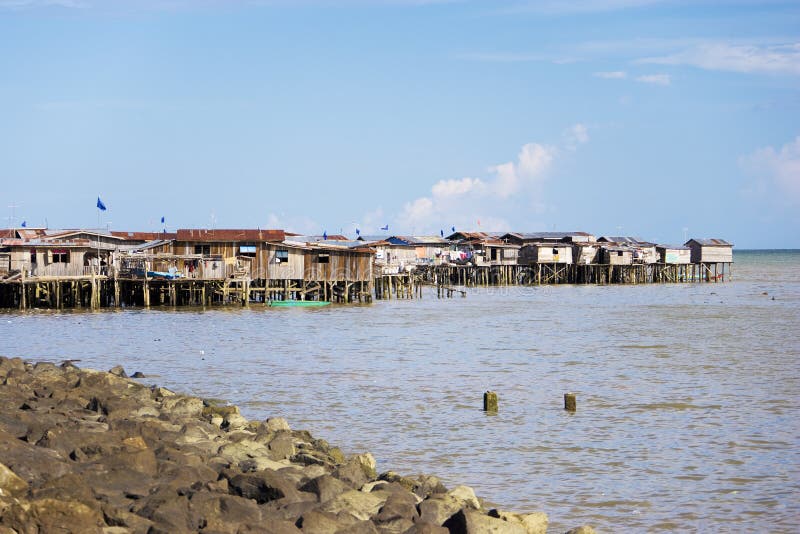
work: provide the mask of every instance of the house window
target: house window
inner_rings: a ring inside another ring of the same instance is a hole
[[[623,255],[623,251],[617,251],[617,256],[622,257]]]
[[[36,264],[37,262],[37,254],[35,249],[32,249],[30,252],[30,261],[32,264]]]
[[[498,249],[492,248],[491,251],[491,260],[497,260],[498,253]]]
[[[555,248],[552,249],[552,254],[557,256],[558,254],[559,256],[559,249]]]
[[[276,263],[284,263],[288,262],[289,258],[289,251],[286,249],[280,249],[276,251],[275,255],[275,259]]]
[[[68,250],[64,249],[56,249],[52,251],[52,263],[69,263],[69,254]]]
[[[255,245],[241,245],[239,248],[239,254],[243,256],[254,257],[256,256],[256,252],[257,248]]]
[[[194,248],[194,254],[203,255],[210,255],[211,253],[211,249],[210,245],[195,245]]]
[[[316,258],[317,262],[317,263],[324,264],[330,263],[330,255],[328,254],[318,254]]]

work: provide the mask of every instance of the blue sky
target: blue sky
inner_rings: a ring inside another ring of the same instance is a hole
[[[7,226],[26,220],[29,226],[72,227],[98,226],[97,195],[108,205],[100,224],[119,230],[157,230],[164,215],[168,227],[281,228],[307,233],[375,233],[386,223],[392,234],[438,234],[440,229],[501,231],[584,230],[600,235],[629,234],[664,243],[682,242],[685,236],[726,238],[742,248],[800,248],[800,4],[795,1],[584,0],[570,2],[514,0],[306,0],[292,1],[198,0],[0,0],[0,206]]]

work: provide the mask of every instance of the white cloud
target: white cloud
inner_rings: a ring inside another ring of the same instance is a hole
[[[682,51],[664,56],[639,59],[639,63],[670,65],[688,65],[708,70],[752,73],[800,75],[800,43],[791,43],[764,45],[744,44],[734,44],[722,42],[708,42],[695,45]]]
[[[637,82],[649,84],[666,86],[671,84],[671,79],[670,75],[666,74],[650,74],[648,75],[642,75],[637,77],[636,80]]]
[[[578,146],[589,141],[588,128],[585,124],[578,124],[574,125],[565,132],[565,147],[569,150],[573,151],[577,149]]]
[[[778,150],[771,146],[760,148],[753,153],[740,159],[740,165],[756,177],[757,181],[751,189],[775,198],[779,203],[793,205],[800,205],[800,135],[792,141],[785,144]]]
[[[606,79],[624,79],[627,77],[627,73],[624,71],[606,71],[604,72],[595,72],[593,76]]]
[[[430,195],[418,198],[405,204],[402,211],[395,220],[394,225],[409,231],[438,233],[439,228],[448,229],[453,225],[460,229],[478,229],[494,231],[503,231],[510,228],[508,217],[512,213],[518,217],[540,212],[546,204],[543,199],[543,187],[556,160],[565,148],[572,152],[579,144],[589,142],[588,129],[584,124],[577,124],[566,130],[564,147],[560,147],[538,143],[529,143],[522,146],[515,160],[488,167],[486,178],[467,178],[441,180],[432,185]]]
[[[455,179],[446,180],[442,180],[436,183],[432,188],[432,196],[441,198],[464,195],[474,191],[485,189],[485,184],[479,179],[467,178],[463,178],[459,180]]]

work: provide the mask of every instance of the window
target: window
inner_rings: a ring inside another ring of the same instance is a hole
[[[623,256],[623,251],[617,251],[617,256],[619,257]]]
[[[53,249],[52,252],[52,263],[69,263],[69,254],[68,250],[64,249]]]
[[[286,249],[280,249],[276,251],[275,255],[275,259],[276,263],[284,263],[288,262],[289,256],[289,251]]]
[[[326,254],[318,254],[316,260],[317,258],[317,263],[324,264],[330,263],[330,258],[329,254],[325,253]]]
[[[35,249],[31,249],[30,254],[30,261],[32,264],[36,264],[37,262],[37,254]]]
[[[257,248],[255,245],[241,245],[239,248],[239,254],[243,256],[255,257]]]
[[[552,249],[552,254],[556,256],[559,255],[559,249],[555,248]]]
[[[211,253],[211,249],[210,245],[195,245],[194,248],[194,254],[205,255],[210,255]]]

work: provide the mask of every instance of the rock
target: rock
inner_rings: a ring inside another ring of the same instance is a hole
[[[375,465],[375,461],[371,454],[367,453],[354,456],[338,467],[334,470],[333,475],[334,476],[358,489],[368,482],[376,478]]]
[[[445,522],[443,526],[447,528],[451,534],[526,534],[526,529],[519,523],[506,521],[483,514],[476,510],[468,509],[461,509]]]
[[[399,519],[415,520],[419,518],[419,514],[417,508],[417,499],[415,495],[409,492],[403,491],[396,491],[390,493],[388,498],[379,511],[375,518],[378,523],[387,523]]]
[[[161,404],[162,410],[166,411],[172,419],[195,418],[200,416],[204,409],[202,401],[197,398],[178,395],[170,395],[163,398]]]
[[[352,489],[349,485],[336,478],[329,474],[326,474],[313,479],[300,487],[301,491],[309,492],[316,495],[319,503],[324,503]]]
[[[548,523],[548,517],[546,513],[542,512],[535,512],[527,514],[517,514],[493,509],[488,512],[489,516],[501,519],[505,521],[521,524],[526,530],[527,534],[546,534]]]
[[[474,509],[480,509],[480,504],[475,494],[473,489],[467,486],[459,485],[448,493],[449,495],[462,502],[464,506],[470,507]]]
[[[380,534],[379,530],[375,526],[371,521],[363,520],[349,525],[343,529],[337,530],[335,534]]]
[[[436,525],[441,525],[462,508],[464,502],[448,494],[436,494],[419,503],[420,521],[426,523],[430,523]]]
[[[390,482],[394,482],[402,485],[414,493],[421,498],[426,498],[433,494],[446,493],[447,489],[443,486],[438,478],[434,476],[423,475],[419,475],[415,478],[401,476],[391,470],[380,475],[380,479]]]
[[[231,491],[235,494],[249,499],[253,499],[260,504],[286,497],[296,496],[299,492],[292,484],[283,477],[274,471],[266,470],[259,472],[238,474],[229,479],[229,484]]]
[[[21,533],[52,532],[78,532],[90,534],[95,533],[100,534],[106,525],[101,513],[77,501],[44,498],[31,501],[26,507],[19,504],[13,505],[4,516],[2,520],[4,525]]]
[[[292,435],[282,432],[276,435],[272,440],[270,440],[267,446],[270,453],[270,457],[274,460],[281,460],[291,458],[296,452],[294,445]]]
[[[291,431],[290,427],[288,423],[285,418],[279,417],[274,417],[266,420],[265,422],[266,426],[269,431]]]
[[[334,533],[356,522],[354,518],[345,519],[333,513],[313,510],[304,514],[297,521],[296,526],[301,529],[303,533],[314,534],[327,534]]]
[[[342,512],[346,512],[352,515],[359,520],[368,520],[377,514],[389,496],[380,492],[366,493],[355,490],[350,490],[324,503],[320,506],[319,510],[336,514]]]
[[[131,376],[131,378],[138,379],[146,378],[146,376],[144,373],[137,371],[138,372],[134,372]]]
[[[153,525],[148,532],[183,533],[198,530],[199,525],[194,525],[190,522],[189,513],[189,498],[185,495],[180,495],[172,491],[159,491],[134,503],[130,511],[152,521]]]
[[[204,491],[193,495],[189,502],[189,519],[191,524],[202,526],[204,531],[227,532],[236,534],[240,525],[257,526],[262,520],[261,510],[255,502],[251,500],[231,495],[222,495]]]
[[[583,525],[572,529],[566,532],[565,534],[596,534],[596,530],[592,527],[587,525]]]
[[[404,532],[403,534],[450,534],[450,531],[446,528],[439,525],[434,525],[429,523],[425,523],[419,522]]]
[[[28,483],[23,480],[4,464],[0,463],[0,496],[5,497],[17,497],[27,493],[28,487]]]
[[[122,378],[128,378],[128,376],[124,369],[121,365],[118,365],[107,371],[111,374]]]

